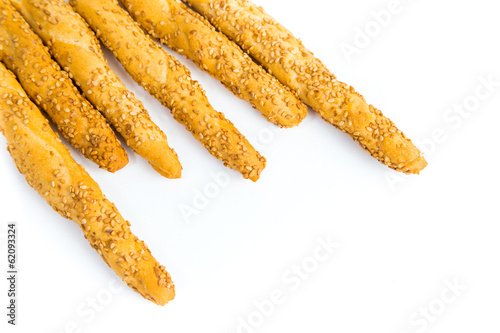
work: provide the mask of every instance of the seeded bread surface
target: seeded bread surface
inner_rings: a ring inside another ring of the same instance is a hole
[[[166,136],[152,120],[141,102],[126,87],[109,67],[103,55],[98,41],[94,33],[83,19],[67,4],[61,0],[21,0],[12,2],[33,29],[41,38],[48,47],[51,53],[56,60],[70,75],[90,102],[99,110],[126,141],[127,145],[131,147],[136,153],[146,159],[159,173],[168,178],[180,178],[182,169],[176,153],[169,147]]]
[[[246,139],[223,114],[213,109],[199,83],[191,79],[189,70],[172,56],[167,53],[141,29],[137,23],[121,8],[116,0],[71,0],[70,3],[75,9],[89,24],[106,47],[110,49],[135,81],[145,88],[149,93],[170,109],[175,119],[186,127],[193,135],[213,156],[223,161],[225,165],[240,172],[246,178],[256,182],[265,166],[266,160],[256,151]]]
[[[302,101],[312,107],[326,121],[348,134],[376,159],[393,169],[409,174],[417,174],[428,165],[421,152],[382,112],[366,102],[363,96],[358,93],[350,86],[338,80],[303,44],[299,39],[295,38],[291,32],[277,22],[260,7],[247,0],[185,0],[198,12],[204,16],[218,29],[238,44],[284,84],[297,92]]]
[[[205,71],[218,80],[235,95],[240,98],[249,101],[253,107],[260,111],[267,120],[281,127],[286,128],[298,125],[305,117],[307,113],[307,106],[301,102],[297,95],[258,65],[237,45],[215,29],[208,21],[181,2],[176,0],[120,0],[135,20],[140,24],[143,29],[169,47],[191,60],[201,69]]]
[[[83,155],[103,168],[113,173],[128,164],[128,157],[120,142],[102,115],[82,96],[68,76],[51,57],[49,53],[38,36],[33,32],[20,14],[7,0],[0,0],[0,60],[16,75],[22,86],[32,100],[47,113],[57,126],[62,135]]]
[[[90,244],[123,281],[145,298],[162,306],[174,298],[175,288],[168,272],[155,260],[147,246],[130,231],[129,222],[124,219],[113,204],[103,195],[99,187],[83,168],[71,156],[68,150],[61,142],[57,134],[53,132],[47,120],[30,100],[14,76],[0,62],[0,130],[7,139],[7,147],[19,171],[25,176],[28,183],[56,211],[65,218],[71,219],[79,225]]]

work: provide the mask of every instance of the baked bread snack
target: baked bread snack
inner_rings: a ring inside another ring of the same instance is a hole
[[[246,178],[257,181],[265,165],[265,160],[251,145],[247,140],[224,115],[213,109],[198,82],[191,79],[189,70],[173,57],[166,52],[141,30],[137,23],[121,8],[116,0],[71,0],[70,3],[81,16],[85,18],[100,39],[113,53],[133,78],[164,105],[170,109],[175,119],[186,127],[204,146],[212,155],[223,161],[225,165],[238,171]]]
[[[107,200],[96,183],[79,164],[74,161],[69,152],[51,128],[47,120],[30,100],[12,74],[0,62],[0,130],[7,139],[8,149],[19,171],[25,176],[28,183],[34,189],[61,215],[76,222],[81,228],[91,245],[124,282],[144,297],[162,306],[174,298],[175,288],[168,273],[153,257],[145,244],[131,233],[128,222],[124,220],[113,204]]]
[[[213,26],[201,16],[189,8],[179,0],[119,0],[143,29],[175,51],[194,61],[197,66],[218,80],[238,97],[247,100],[271,122],[281,127],[292,127],[298,125],[305,117],[307,113],[307,108],[289,88],[284,86],[274,77],[265,71],[234,43],[223,34],[215,30]]]
[[[141,102],[126,87],[108,65],[102,53],[99,43],[94,33],[80,16],[67,4],[62,0],[10,0],[48,47],[53,57],[70,76],[80,88],[89,101],[100,111],[125,140],[127,144],[139,155],[148,160],[155,170],[167,178],[180,178],[182,168],[175,152],[169,147],[166,136],[152,120]]]
[[[0,59],[9,69],[15,73],[24,89],[33,101],[47,113],[57,126],[62,135],[77,149],[86,157],[110,172],[114,172],[125,166],[128,162],[128,157],[114,133],[102,115],[88,103],[84,97],[80,94],[69,77],[53,60],[40,39],[29,27],[23,18],[7,0],[0,0]]]
[[[422,154],[412,142],[380,111],[366,102],[364,98],[348,85],[340,81],[309,51],[303,46],[302,42],[293,36],[291,32],[278,23],[260,7],[246,0],[185,0],[198,12],[204,16],[222,32],[238,44],[282,82],[298,93],[303,102],[311,106],[325,120],[348,134],[374,157],[384,164],[398,171],[418,174],[427,164]]]

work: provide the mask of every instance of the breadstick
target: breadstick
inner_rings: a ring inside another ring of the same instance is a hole
[[[144,297],[162,306],[174,298],[175,288],[168,273],[153,257],[145,244],[131,233],[128,222],[124,220],[113,204],[103,195],[99,187],[81,166],[74,161],[69,152],[51,128],[47,120],[29,99],[13,75],[0,62],[0,129],[7,140],[8,149],[19,171],[25,176],[27,181],[47,202],[50,206],[65,218],[71,219],[79,225],[92,246],[123,281]]]
[[[56,61],[68,72],[90,102],[102,113],[112,125],[124,138],[129,146],[139,155],[147,159],[154,169],[167,178],[180,178],[182,168],[174,151],[169,147],[166,136],[152,120],[141,102],[126,87],[109,67],[103,55],[98,41],[93,32],[82,18],[67,4],[62,0],[19,0],[11,2],[21,13],[32,28],[42,39],[49,48]]]
[[[139,24],[151,35],[177,52],[192,60],[200,69],[204,70],[219,81],[238,97],[247,100],[271,122],[281,127],[292,127],[298,125],[305,117],[307,113],[307,108],[289,88],[284,86],[275,78],[265,71],[234,43],[221,33],[217,31],[208,21],[178,0],[120,0]]]
[[[204,146],[212,155],[223,161],[225,165],[238,171],[246,178],[257,181],[265,165],[265,160],[250,144],[246,139],[223,114],[213,109],[198,82],[191,79],[189,70],[173,57],[166,52],[141,30],[137,23],[121,8],[116,0],[71,0],[70,3],[81,16],[86,19],[103,43],[110,49],[136,82],[142,86],[163,104],[171,110],[175,119],[186,127]]]
[[[367,104],[364,98],[348,85],[337,80],[335,76],[290,32],[278,23],[260,7],[246,0],[186,0],[194,9],[207,18],[221,31],[237,43],[281,81],[299,94],[300,98],[318,112],[323,119],[347,133],[374,157],[384,164],[398,171],[418,174],[427,164],[422,154],[410,140],[387,118],[377,108]]]
[[[22,17],[7,0],[0,0],[0,58],[8,68],[16,74],[23,88],[35,103],[47,112],[65,138],[86,157],[110,172],[114,172],[125,166],[128,162],[127,154],[102,115],[90,105],[78,91],[66,73],[51,59],[50,55],[37,35],[32,31]]]

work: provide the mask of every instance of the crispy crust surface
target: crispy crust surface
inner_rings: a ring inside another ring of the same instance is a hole
[[[23,88],[34,102],[46,112],[54,122],[63,136],[86,157],[110,172],[114,172],[124,167],[128,162],[127,154],[105,119],[78,91],[69,77],[52,58],[38,36],[32,31],[19,12],[6,0],[0,0],[0,58],[9,69],[15,73]]]
[[[253,107],[260,111],[267,120],[281,127],[287,128],[298,125],[305,117],[307,113],[307,108],[294,93],[252,60],[240,47],[214,28],[208,21],[178,0],[120,0],[131,14],[148,33],[179,53],[191,60],[201,69],[205,71],[218,80],[238,97],[249,101]]]
[[[221,31],[238,44],[282,82],[298,93],[301,99],[319,113],[322,118],[349,135],[374,157],[387,166],[401,172],[418,174],[427,164],[422,154],[417,148],[382,112],[366,102],[364,98],[350,86],[338,80],[291,32],[278,23],[260,7],[246,0],[185,0],[197,11],[204,16]]]
[[[256,182],[265,166],[265,158],[258,153],[245,138],[223,114],[213,109],[198,82],[192,80],[189,70],[173,57],[167,53],[149,37],[144,32],[132,18],[121,8],[116,0],[71,0],[70,3],[80,15],[84,17],[100,39],[113,53],[133,78],[164,105],[170,109],[175,119],[186,127],[193,135],[215,157],[223,161],[225,165],[240,172],[246,178]]]
[[[42,39],[58,62],[70,75],[81,89],[87,98],[97,109],[103,113],[111,124],[123,137],[131,148],[139,155],[145,158],[159,173],[168,178],[180,178],[182,168],[174,151],[169,147],[166,136],[152,120],[141,102],[126,87],[109,67],[103,55],[98,41],[94,33],[80,16],[67,4],[61,0],[21,0],[13,3],[34,30]]]
[[[116,208],[102,193],[99,187],[81,166],[73,160],[69,152],[51,128],[47,120],[30,100],[14,76],[0,62],[0,130],[7,139],[8,149],[19,171],[25,176],[27,181],[53,209],[63,216],[76,222],[81,228],[91,245],[124,282],[144,297],[162,306],[174,298],[175,288],[168,273],[154,258],[146,245],[131,233],[128,222],[124,220]]]

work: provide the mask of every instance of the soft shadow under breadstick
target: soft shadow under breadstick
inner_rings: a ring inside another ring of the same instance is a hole
[[[147,32],[177,52],[192,60],[200,69],[204,70],[219,81],[238,97],[247,100],[271,122],[281,127],[292,127],[298,125],[305,117],[307,113],[307,108],[291,90],[283,85],[274,77],[265,71],[257,64],[237,45],[215,29],[207,20],[178,0],[120,0],[130,13]]]
[[[204,146],[213,156],[223,161],[225,165],[240,172],[246,178],[256,182],[265,166],[265,160],[251,145],[246,139],[223,114],[213,109],[198,82],[192,80],[189,70],[173,57],[167,53],[149,37],[144,32],[132,18],[121,8],[116,0],[71,0],[70,3],[81,16],[85,18],[101,40],[113,53],[133,78],[164,105],[170,109],[175,119],[186,127]]]
[[[364,98],[348,85],[340,81],[309,51],[303,46],[302,42],[293,36],[291,32],[278,23],[260,7],[246,0],[185,0],[197,11],[204,16],[222,32],[237,43],[282,82],[298,93],[301,99],[319,113],[322,118],[348,134],[374,157],[384,164],[398,171],[417,174],[428,165],[423,155],[411,141],[380,111],[366,102]]]
[[[130,231],[129,222],[124,220],[116,208],[102,193],[99,187],[81,166],[74,161],[69,152],[51,128],[47,120],[30,100],[12,74],[0,62],[0,129],[6,138],[9,151],[19,171],[25,176],[27,181],[53,209],[63,216],[76,222],[81,228],[91,245],[122,280],[148,300],[163,305],[174,298],[175,288],[168,272],[155,260],[147,246]]]
[[[180,178],[182,169],[176,153],[169,147],[166,136],[152,120],[141,102],[126,87],[109,67],[103,55],[98,41],[94,33],[83,19],[74,11],[72,7],[61,0],[11,0],[14,5],[21,13],[33,29],[41,38],[48,47],[54,57],[59,63],[70,75],[92,104],[105,115],[107,119],[123,137],[131,148],[139,155],[148,160],[155,170],[167,178]]]
[[[104,117],[82,96],[68,76],[51,57],[39,37],[32,31],[19,12],[6,0],[0,0],[0,58],[9,69],[15,73],[24,89],[33,101],[47,113],[57,126],[62,135],[77,149],[86,157],[108,171],[114,172],[124,167],[128,162],[127,155],[113,131],[107,123]]]

